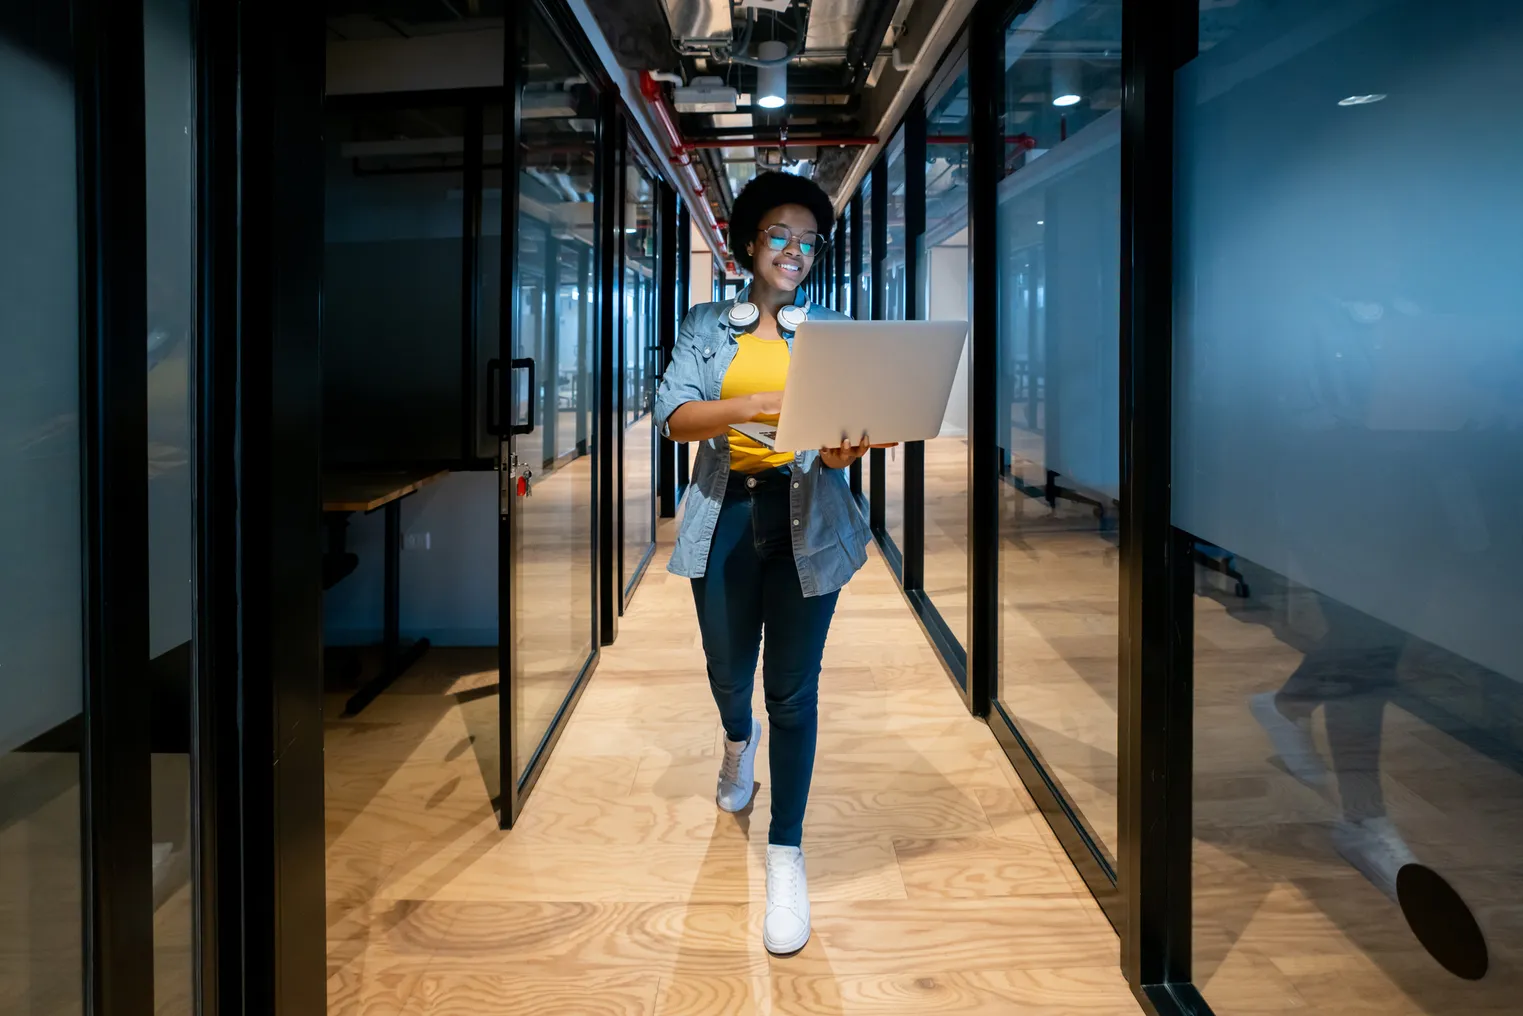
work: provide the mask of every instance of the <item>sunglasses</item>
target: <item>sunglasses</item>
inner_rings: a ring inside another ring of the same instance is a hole
[[[782,224],[775,224],[759,231],[766,237],[768,248],[774,251],[784,251],[792,241],[797,241],[799,253],[805,257],[813,257],[823,248],[824,238],[820,233],[810,230],[795,234]]]

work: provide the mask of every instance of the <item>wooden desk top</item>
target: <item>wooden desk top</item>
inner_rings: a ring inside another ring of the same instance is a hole
[[[448,470],[413,469],[392,471],[376,470],[325,473],[322,478],[323,512],[372,511],[438,481],[448,474]]]

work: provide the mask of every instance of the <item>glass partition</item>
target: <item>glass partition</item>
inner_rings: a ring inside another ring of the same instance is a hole
[[[1455,0],[1439,16],[1416,0],[1200,4],[1200,55],[1178,74],[1173,521],[1195,539],[1194,979],[1218,1013],[1266,993],[1312,1012],[1448,1013],[1515,1010],[1523,928],[1516,848],[1523,831],[1523,529],[1523,204],[1518,197],[1523,148],[1516,101],[1523,92],[1523,8],[1504,0]],[[1292,135],[1297,143],[1256,150],[1255,138]]]
[[[195,950],[191,780],[194,551],[193,492],[191,469],[193,393],[191,354],[196,326],[196,296],[195,25],[191,0],[149,0],[144,5],[147,314],[148,586],[153,896],[154,906],[155,1012],[187,1015],[194,1011]]]
[[[84,637],[81,459],[81,304],[75,100],[69,7],[42,3],[28,16],[0,19],[0,138],[0,339],[6,361],[0,382],[0,562],[0,847],[0,1008],[22,1013],[77,1014],[85,1011],[83,842],[81,788]]]
[[[887,204],[886,244],[881,263],[884,320],[904,321],[909,283],[906,217],[906,171],[905,130],[901,126],[885,152]],[[884,458],[885,480],[884,523],[887,533],[902,554],[905,547],[904,459],[905,448],[888,449]]]
[[[920,269],[923,317],[929,320],[969,320],[968,180],[969,80],[965,68],[929,104],[927,112],[924,267]],[[965,650],[968,645],[968,517],[969,421],[968,352],[966,348],[954,382],[939,438],[926,442],[924,457],[924,542],[923,589]]]
[[[626,153],[622,237],[621,407],[622,437],[622,593],[627,602],[654,551],[656,509],[656,449],[653,408],[659,347],[656,301],[656,277],[658,242],[654,178],[641,162],[633,146]]]
[[[597,140],[595,91],[580,79],[580,67],[535,7],[531,11],[521,59],[526,69],[524,111],[519,122],[518,231],[512,242],[517,260],[517,288],[510,312],[517,314],[512,356],[517,362],[534,361],[533,388],[528,388],[530,371],[514,370],[519,423],[531,428],[512,442],[519,463],[533,469],[526,496],[512,498],[513,533],[511,617],[501,636],[515,640],[510,685],[514,779],[521,781],[570,693],[593,657],[595,606],[594,510],[596,434],[592,430],[595,318],[592,309],[597,240],[593,218]],[[486,221],[484,232],[502,234],[500,216]]]
[[[1001,114],[1005,156],[998,188],[999,318],[997,402],[1000,479],[999,672],[993,694],[995,707],[1023,736],[1105,854],[1116,856],[1117,778],[1119,404],[1121,3],[1117,0],[1070,3],[1041,0],[1007,24]]]

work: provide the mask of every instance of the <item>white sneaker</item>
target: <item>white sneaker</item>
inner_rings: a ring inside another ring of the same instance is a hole
[[[755,786],[754,775],[754,762],[761,735],[761,726],[759,721],[753,717],[751,737],[744,743],[725,740],[725,751],[717,784],[716,801],[721,810],[730,813],[739,812],[750,803]]]
[[[1407,864],[1417,863],[1417,859],[1389,818],[1383,816],[1355,822],[1345,820],[1335,823],[1332,832],[1332,838],[1337,851],[1378,889],[1394,902],[1398,897],[1396,888],[1398,872]]]
[[[767,903],[764,924],[764,945],[768,952],[777,955],[789,955],[802,949],[810,937],[810,908],[804,859],[801,848],[768,844],[766,859]]]
[[[1311,736],[1309,719],[1292,720],[1280,711],[1275,701],[1276,692],[1266,692],[1250,697],[1250,712],[1265,731],[1281,761],[1293,776],[1308,787],[1321,790],[1328,784],[1328,774]]]

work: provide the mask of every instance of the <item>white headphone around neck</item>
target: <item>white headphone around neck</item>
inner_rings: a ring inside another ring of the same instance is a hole
[[[760,309],[753,303],[747,301],[733,304],[726,315],[726,321],[732,332],[739,333],[751,329],[760,319]],[[802,305],[795,303],[784,306],[778,310],[776,319],[780,329],[785,335],[791,335],[796,332],[798,327],[807,320],[810,301],[805,294]]]

